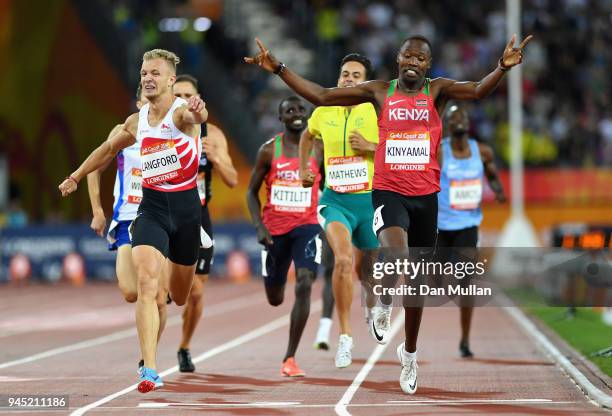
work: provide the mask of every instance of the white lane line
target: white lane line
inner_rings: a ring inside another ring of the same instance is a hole
[[[385,345],[377,345],[372,353],[353,381],[342,397],[337,403],[334,408],[337,415],[342,416],[349,416],[351,415],[346,408],[361,384],[365,379],[370,371],[389,345],[394,337],[401,328],[403,328],[404,320],[404,314],[402,309],[401,311],[391,326],[388,340]]]
[[[137,332],[135,328],[131,328],[88,340],[56,348],[8,362],[0,363],[0,369],[3,369],[15,366],[29,363],[70,352],[106,344],[131,337],[136,336]],[[260,294],[254,295],[252,294],[214,305],[204,309],[204,319],[249,306],[261,302],[262,298]],[[182,323],[182,318],[180,313],[171,317],[167,321],[166,328]]]
[[[525,315],[518,307],[505,307],[504,309],[522,328],[527,333],[536,340],[538,346],[555,361],[559,364],[562,369],[566,372],[595,403],[602,407],[612,408],[612,395],[607,394],[591,383],[586,376],[571,363],[559,350],[555,345],[551,343],[548,339]]]
[[[193,359],[194,364],[204,361],[224,352],[240,346],[244,344],[285,326],[290,322],[290,313],[281,317],[255,329],[245,334],[209,350],[199,355]],[[91,410],[111,401],[130,392],[136,390],[138,384],[136,383],[124,389],[103,398],[95,402],[80,408],[72,412],[69,416],[80,416]],[[178,366],[174,366],[158,374],[162,377],[172,374],[178,371]],[[320,311],[323,302],[319,300],[311,304],[311,313]]]

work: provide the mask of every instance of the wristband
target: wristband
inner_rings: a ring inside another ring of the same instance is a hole
[[[71,175],[70,175],[65,178],[68,179],[69,179],[75,182],[75,183],[78,187],[78,181]]]
[[[283,72],[286,67],[286,65],[285,64],[281,62],[278,66],[274,71],[273,73],[277,75],[279,75]]]

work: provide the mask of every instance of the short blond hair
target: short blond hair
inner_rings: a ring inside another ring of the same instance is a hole
[[[143,61],[147,61],[153,59],[161,59],[167,62],[176,73],[176,67],[180,62],[180,58],[174,53],[170,51],[162,49],[154,49],[144,53],[143,57]]]

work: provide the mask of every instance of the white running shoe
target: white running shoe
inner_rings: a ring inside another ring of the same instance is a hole
[[[349,366],[352,362],[352,358],[353,338],[346,334],[341,334],[339,338],[336,356],[335,359],[335,364],[337,368],[344,368]]]
[[[329,350],[329,335],[332,324],[332,319],[328,318],[321,318],[318,329],[314,346],[316,350],[317,349],[325,350]]]
[[[389,332],[391,324],[391,307],[387,306],[379,307],[377,306],[372,308],[372,319],[370,323],[370,332],[378,344],[385,345],[387,342],[386,334]]]
[[[402,367],[399,382],[400,380],[400,386],[403,392],[407,394],[415,394],[417,387],[417,369],[418,367],[416,359],[410,360],[404,360],[404,342],[398,346],[397,351],[398,358]]]

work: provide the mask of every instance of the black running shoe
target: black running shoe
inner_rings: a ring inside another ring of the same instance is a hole
[[[180,372],[195,372],[195,366],[192,361],[189,349],[182,349],[182,348],[178,350],[177,355],[179,366]]]
[[[459,348],[461,357],[466,358],[471,358],[473,357],[473,353],[471,351],[467,342],[462,342],[464,341],[460,342]]]

